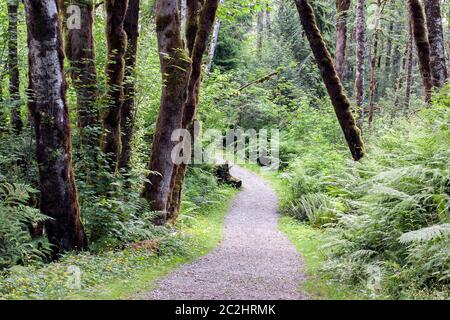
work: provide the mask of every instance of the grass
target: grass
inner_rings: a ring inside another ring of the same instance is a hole
[[[189,239],[187,245],[190,247],[187,254],[181,254],[163,258],[155,256],[149,265],[149,270],[138,273],[130,279],[119,279],[90,290],[90,292],[83,292],[71,297],[77,299],[118,299],[129,298],[139,292],[148,292],[155,288],[155,282],[159,279],[178,267],[181,264],[193,261],[209,252],[216,247],[222,238],[224,218],[229,208],[230,201],[213,201],[213,204],[207,205],[201,208],[201,212],[193,218],[185,218],[181,217],[180,230]],[[231,198],[236,191],[228,188],[224,188],[224,192]]]
[[[160,255],[144,250],[136,250],[127,249],[120,251],[111,251],[96,255],[87,253],[66,255],[61,261],[41,267],[19,267],[6,277],[0,277],[0,299],[39,299],[108,300],[133,298],[139,293],[151,291],[155,286],[155,281],[176,268],[181,264],[190,262],[204,255],[217,246],[222,237],[224,217],[229,207],[231,200],[237,191],[224,186],[219,188],[218,192],[210,195],[192,216],[181,215],[174,237],[168,245],[174,248],[166,250],[167,254]],[[81,271],[81,289],[73,289],[68,285],[69,275],[67,271],[70,266],[78,266]]]

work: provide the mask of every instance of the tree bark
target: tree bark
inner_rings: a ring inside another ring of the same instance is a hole
[[[108,62],[106,66],[107,88],[107,92],[108,106],[103,115],[103,123],[104,131],[102,139],[102,150],[107,155],[109,164],[112,171],[116,171],[121,149],[121,137],[120,122],[121,108],[124,97],[124,91],[123,87],[125,66],[125,55],[127,40],[127,36],[124,29],[124,21],[127,10],[128,0],[105,0],[106,22],[106,33],[108,48]]]
[[[56,0],[25,0],[26,15],[28,30],[29,64],[29,75],[31,98],[28,104],[35,128],[37,147],[37,159],[39,170],[40,194],[40,208],[43,214],[50,216],[55,220],[46,221],[45,228],[50,242],[53,246],[53,258],[63,251],[86,248],[87,242],[80,219],[80,213],[74,176],[72,171],[71,134],[68,110],[66,102],[66,85],[63,66],[64,55],[62,45],[61,27],[59,17],[59,10]]]
[[[406,88],[403,106],[403,112],[406,114],[409,108],[411,91],[412,74],[413,64],[413,37],[411,25],[410,23],[409,39],[408,42],[407,66],[406,77]]]
[[[392,68],[392,59],[391,57],[393,49],[392,46],[392,38],[394,31],[395,26],[394,21],[390,22],[387,36],[386,53],[386,57],[385,61],[384,72],[385,78],[383,78],[383,83],[381,95],[383,97],[385,97],[386,93],[386,89],[388,86],[390,82],[391,78],[390,79]]]
[[[356,124],[350,109],[350,103],[345,93],[341,82],[334,67],[332,59],[326,47],[323,39],[318,28],[312,7],[307,0],[295,0],[302,25],[307,37],[314,55],[322,77],[335,110],[337,117],[354,160],[359,161],[364,155],[364,145],[361,137],[361,133]]]
[[[430,45],[430,61],[432,85],[440,89],[444,85],[447,78],[447,70],[445,56],[445,51],[443,31],[441,11],[441,5],[439,0],[424,0],[424,4]]]
[[[346,51],[347,39],[347,23],[348,9],[349,11],[351,0],[336,0],[337,21],[336,24],[336,44],[335,63],[336,71],[341,81],[343,80],[344,70],[345,55]]]
[[[432,81],[431,77],[430,54],[430,45],[426,26],[425,15],[424,10],[420,1],[421,0],[408,0],[409,18],[412,24],[414,39],[417,51],[418,58],[419,62],[419,68],[421,75],[423,83],[424,89],[424,97],[426,102],[430,103],[431,101]]]
[[[356,26],[357,30],[356,33],[357,41],[356,64],[356,70],[355,91],[356,103],[358,115],[358,125],[360,129],[362,129],[365,115],[364,105],[365,69],[366,47],[366,38],[365,15],[365,0],[357,0]]]
[[[94,147],[98,145],[98,135],[95,130],[98,124],[99,118],[99,112],[96,106],[98,95],[98,89],[94,39],[93,34],[94,5],[91,1],[79,0],[65,0],[63,9],[65,18],[64,27],[66,36],[65,47],[66,54],[71,66],[71,76],[77,97],[78,126],[81,133],[81,140],[84,145]],[[78,7],[80,11],[80,18],[81,24],[80,28],[71,28],[68,23],[71,13],[67,11],[69,5],[74,5]]]
[[[20,81],[18,61],[18,32],[17,28],[18,20],[18,12],[19,0],[8,0],[8,15],[9,19],[8,30],[8,67],[9,73],[10,113],[11,128],[15,133],[19,133],[23,130],[23,125],[20,114],[21,99],[20,94]]]
[[[369,113],[368,118],[369,128],[371,127],[373,120],[374,113],[375,107],[375,96],[377,85],[376,72],[378,56],[379,37],[380,31],[380,25],[381,15],[383,8],[380,0],[377,1],[378,8],[375,25],[373,49],[371,60],[370,79],[370,88],[369,109]]]
[[[257,49],[258,53],[260,53],[262,48],[263,39],[264,23],[264,13],[263,11],[259,11],[257,15]]]
[[[208,52],[208,60],[206,68],[206,74],[209,74],[211,70],[214,59],[216,49],[217,45],[218,39],[221,23],[220,19],[216,19],[216,21],[214,25],[213,32],[211,38],[210,46]],[[223,4],[224,0],[220,0],[220,4]]]
[[[191,133],[192,138],[194,133],[193,126],[194,120],[198,103],[199,93],[201,80],[202,58],[206,50],[208,40],[215,18],[219,2],[218,0],[207,0],[204,4],[199,19],[199,25],[191,57],[192,63],[188,86],[188,94],[184,111],[182,125],[184,129],[188,129]],[[175,166],[171,184],[172,188],[172,192],[169,201],[168,216],[168,220],[172,221],[176,220],[179,210],[181,202],[181,196],[182,188],[186,174],[188,164],[184,163]]]
[[[171,158],[171,153],[176,144],[171,138],[173,132],[182,127],[182,120],[186,97],[186,92],[190,70],[189,58],[183,44],[180,29],[180,21],[178,9],[178,0],[158,0],[156,6],[156,16],[158,47],[160,53],[161,71],[164,85],[162,89],[159,115],[153,139],[151,158],[149,168],[151,173],[144,185],[143,195],[150,203],[152,210],[158,212],[159,216],[154,219],[154,224],[164,224],[167,219],[167,211],[168,203],[171,192],[171,182],[174,168],[174,164]],[[188,21],[187,33],[192,31]]]
[[[267,35],[270,39],[272,31],[271,15],[270,8],[267,8],[265,12],[265,17],[266,29]]]
[[[127,37],[127,48],[125,58],[125,73],[124,94],[124,98],[121,110],[121,130],[122,134],[121,139],[122,148],[118,165],[119,168],[128,168],[131,155],[131,144],[133,136],[136,109],[135,106],[135,77],[136,57],[138,44],[139,30],[139,20],[140,0],[129,0],[127,12],[124,23],[124,27]]]

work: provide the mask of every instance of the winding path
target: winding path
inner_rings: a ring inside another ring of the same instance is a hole
[[[307,299],[307,296],[299,291],[300,282],[305,279],[302,260],[295,248],[277,228],[278,218],[278,203],[276,195],[269,185],[258,176],[242,168],[235,166],[231,169],[232,174],[243,180],[243,189],[234,200],[225,221],[223,240],[217,248],[205,256],[192,263],[183,265],[178,269],[159,281],[155,290],[147,295],[149,299],[164,300],[247,300]]]

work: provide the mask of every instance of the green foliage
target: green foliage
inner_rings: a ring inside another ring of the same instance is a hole
[[[368,156],[359,164],[334,159],[340,152],[335,150],[327,154],[314,148],[305,156],[300,153],[299,160],[284,176],[291,184],[291,191],[284,204],[283,211],[316,226],[327,227],[327,243],[324,249],[328,252],[328,260],[321,269],[331,278],[348,284],[365,287],[368,294],[379,296],[388,295],[393,298],[412,297],[442,297],[448,287],[450,267],[450,252],[448,248],[450,215],[449,168],[450,153],[448,148],[450,117],[447,94],[436,96],[434,107],[408,119],[395,118],[395,123],[389,124],[388,118],[379,121],[376,130],[366,137],[369,147]]]
[[[28,205],[31,197],[38,192],[29,186],[22,184],[0,183],[0,269],[11,267],[18,264],[26,265],[44,262],[48,257],[50,253],[50,247],[46,239],[42,237],[32,238],[30,231],[33,228],[49,219],[49,218],[43,215],[36,209]]]

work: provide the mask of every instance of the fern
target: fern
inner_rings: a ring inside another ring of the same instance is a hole
[[[400,243],[404,244],[408,244],[414,242],[424,242],[433,240],[446,235],[450,235],[450,224],[446,223],[448,224],[435,225],[417,230],[408,232],[403,234],[399,239]]]

